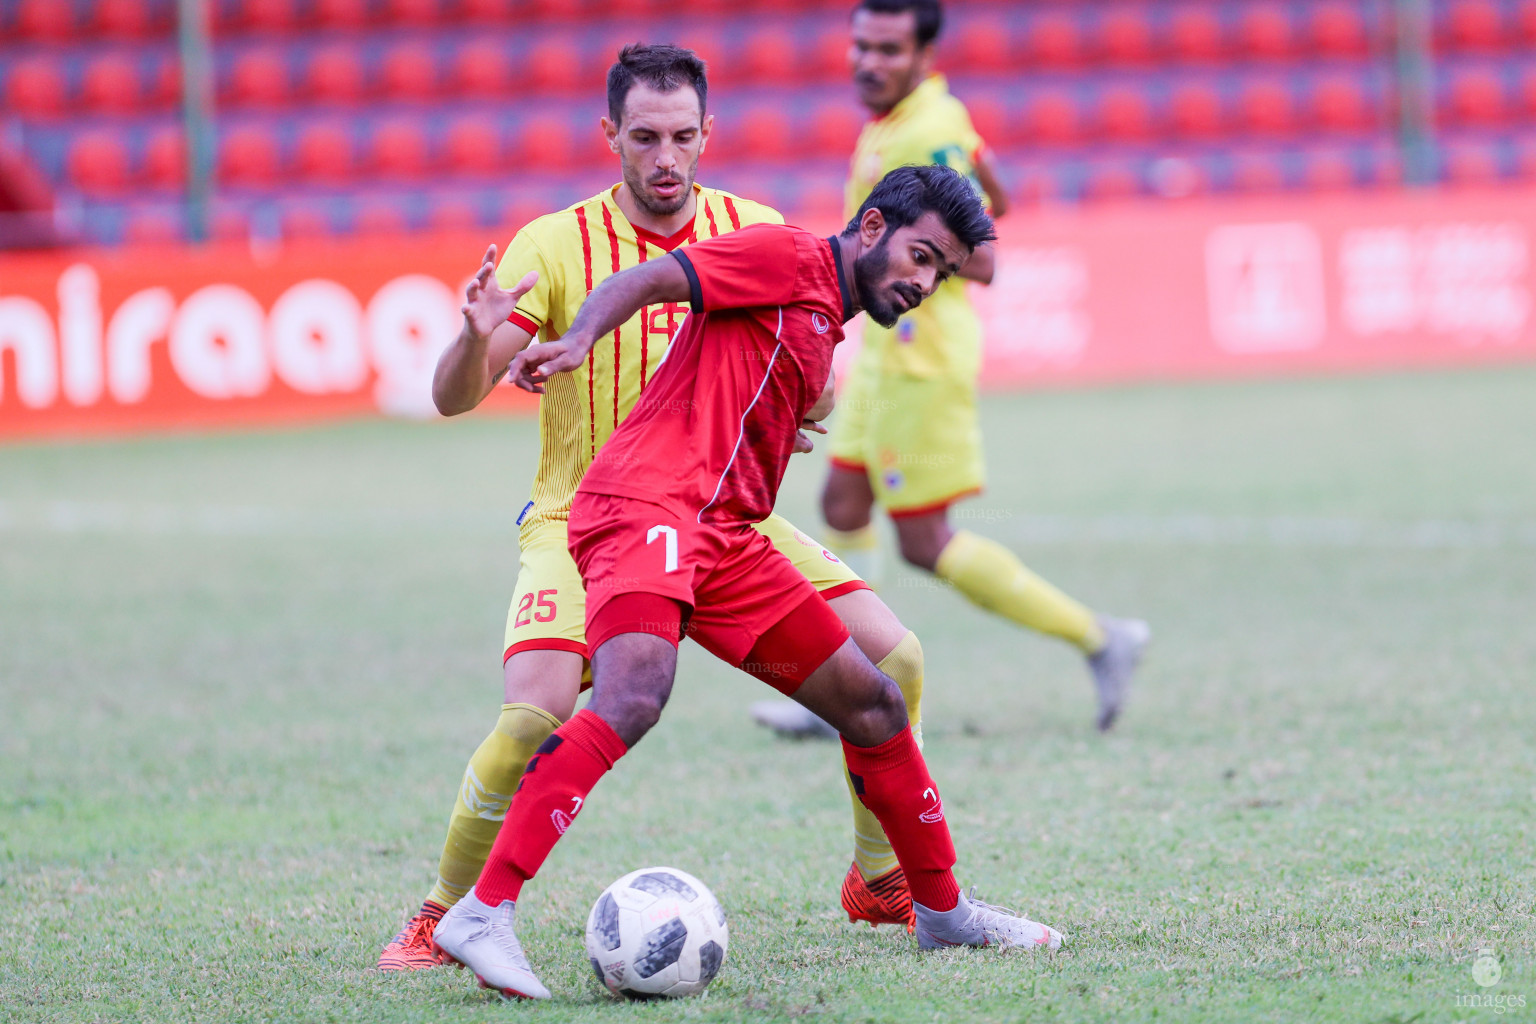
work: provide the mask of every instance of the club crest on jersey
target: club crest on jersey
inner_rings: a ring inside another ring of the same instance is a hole
[[[890,470],[883,475],[883,482],[888,490],[897,490],[901,488],[904,482],[904,475],[898,470]]]
[[[823,315],[817,312],[811,312],[811,320],[814,331],[818,335],[827,333],[830,327],[829,319]]]

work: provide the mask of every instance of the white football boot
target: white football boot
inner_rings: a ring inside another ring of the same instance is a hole
[[[931,910],[914,901],[915,933],[921,948],[930,949],[958,946],[994,946],[1059,950],[1065,940],[1061,933],[1050,927],[1017,915],[1012,911],[974,899],[974,886],[969,894],[961,894],[956,907],[947,913]]]
[[[1105,646],[1087,658],[1093,677],[1098,700],[1097,726],[1100,731],[1107,731],[1112,727],[1121,710],[1132,678],[1151,636],[1150,626],[1142,620],[1098,616],[1097,621],[1105,635]]]
[[[433,944],[446,960],[470,968],[483,987],[493,989],[508,998],[547,999],[552,995],[533,973],[514,930],[515,902],[507,899],[494,909],[481,901],[472,890],[445,914],[435,930]]]

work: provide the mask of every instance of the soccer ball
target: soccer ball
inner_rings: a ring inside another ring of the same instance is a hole
[[[596,977],[611,993],[631,998],[676,997],[700,994],[716,975],[724,959],[729,937],[724,911],[709,889],[693,876],[675,868],[653,867],[632,871],[611,884],[593,906],[586,925],[586,947]]]

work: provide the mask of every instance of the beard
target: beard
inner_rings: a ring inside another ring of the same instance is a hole
[[[902,313],[892,299],[882,292],[879,286],[885,277],[889,262],[889,254],[887,248],[889,237],[888,232],[876,246],[854,260],[854,291],[857,302],[874,322],[885,328],[895,327]]]
[[[672,216],[682,210],[691,196],[697,165],[697,156],[685,174],[675,174],[655,181],[676,181],[681,185],[676,196],[666,197],[655,194],[648,183],[642,182],[638,174],[626,164],[623,169],[624,180],[636,202],[651,215],[658,217]]]

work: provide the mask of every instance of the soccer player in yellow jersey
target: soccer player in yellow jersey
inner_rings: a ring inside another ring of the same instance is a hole
[[[983,245],[961,271],[890,329],[866,321],[863,343],[840,396],[830,449],[832,466],[821,498],[830,547],[865,576],[874,580],[878,552],[871,512],[878,504],[894,522],[903,560],[949,582],[973,603],[1024,626],[1068,641],[1085,655],[1097,691],[1097,727],[1106,731],[1114,722],[1150,632],[1144,622],[1097,615],[1029,570],[1012,551],[992,540],[949,524],[948,506],[982,490],[985,474],[975,396],[981,359],[981,326],[960,277],[989,285],[994,271],[994,251]],[[934,44],[943,22],[939,0],[862,0],[852,13],[850,61],[859,98],[872,114],[857,142],[846,189],[846,208],[854,212],[886,172],[903,165],[941,163],[968,175],[989,200],[994,217],[1003,215],[1007,204],[994,165],[963,104],[949,93],[945,79],[933,72]],[[753,706],[755,717],[782,732],[825,735],[825,729],[798,705],[775,701]]]
[[[535,220],[518,232],[498,267],[494,245],[468,289],[462,333],[441,356],[434,381],[434,401],[446,416],[468,411],[483,401],[524,346],[562,336],[592,289],[613,274],[691,242],[759,222],[783,223],[774,209],[693,183],[696,167],[713,123],[705,113],[705,65],[688,49],[661,45],[626,47],[608,74],[608,115],[601,124],[622,168],[623,182],[567,209]],[[504,663],[505,702],[495,726],[468,762],[451,815],[436,882],[421,908],[380,954],[380,970],[431,967],[441,962],[430,941],[438,921],[476,882],[530,756],[574,711],[586,668],[585,589],[566,543],[572,495],[596,453],[638,402],[688,308],[669,304],[648,307],[597,343],[582,369],[550,379],[540,403],[540,454],[531,498],[519,517],[520,567],[506,627]],[[759,527],[822,593],[868,658],[901,686],[914,731],[918,730],[923,655],[917,640],[848,566],[777,515]],[[855,861],[843,883],[842,902],[852,920],[911,925],[911,898],[894,853],[873,815],[854,798]]]

